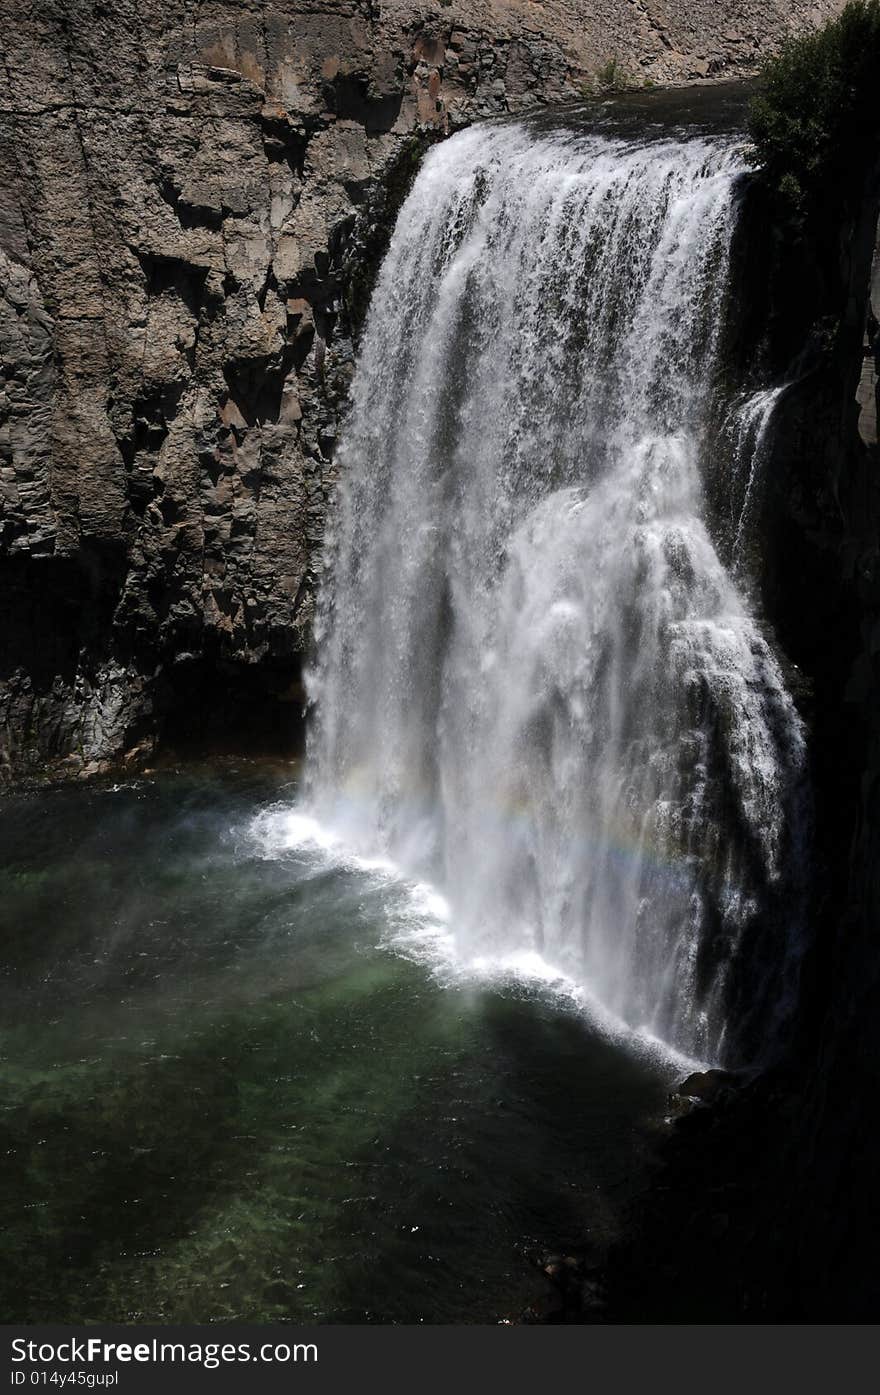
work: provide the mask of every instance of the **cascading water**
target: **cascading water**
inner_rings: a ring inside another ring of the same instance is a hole
[[[341,485],[329,573],[319,604],[318,659],[308,683],[317,712],[309,747],[310,796],[315,814],[361,852],[380,852],[444,889],[461,953],[488,957],[530,950],[578,982],[608,1013],[698,1059],[737,1061],[766,1041],[790,991],[797,955],[790,870],[797,860],[803,734],[777,662],[718,557],[705,523],[700,471],[712,468],[713,374],[742,156],[731,138],[619,139],[501,125],[467,130],[432,150],[400,215],[371,306],[340,457]]]
[[[789,384],[784,384],[755,392],[737,405],[732,412],[728,428],[733,448],[732,476],[729,490],[732,563],[736,574],[741,570],[743,545],[748,526],[757,506],[756,496],[761,486],[763,470],[771,441],[771,426],[777,405]]]

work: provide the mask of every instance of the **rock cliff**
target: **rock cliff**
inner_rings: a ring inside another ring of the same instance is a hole
[[[435,5],[408,0],[239,0],[1,0],[0,25],[0,773],[61,763],[74,772],[149,750],[159,729],[264,728],[275,743],[292,737],[301,708],[298,666],[309,632],[336,438],[352,361],[353,303],[364,299],[387,217],[424,140],[476,118],[577,98],[609,81],[678,82],[750,71],[760,55],[790,29],[815,24],[840,7],[836,0],[662,0],[438,0]]]
[[[788,1053],[773,1068],[675,1121],[654,1183],[639,1203],[609,1268],[614,1318],[627,1321],[869,1322],[880,1304],[880,1216],[874,1198],[880,1159],[880,1127],[871,1104],[879,1085],[880,971],[876,945],[880,892],[880,464],[876,436],[879,165],[846,206],[824,206],[822,218],[798,233],[754,189],[742,223],[744,241],[737,273],[745,330],[741,356],[767,379],[790,384],[776,411],[766,466],[767,491],[756,529],[761,545],[754,575],[764,614],[793,665],[792,676],[810,733],[813,821],[811,848],[811,943],[800,983],[798,1028]]]

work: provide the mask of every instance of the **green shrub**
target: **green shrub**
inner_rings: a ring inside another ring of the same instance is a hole
[[[880,153],[880,0],[850,0],[838,18],[814,33],[787,41],[779,53],[764,64],[759,92],[750,106],[749,129],[755,149],[754,159],[766,181],[799,219],[807,219],[830,202],[847,202],[859,196],[864,179]]]
[[[637,84],[623,64],[615,57],[610,57],[592,76],[586,75],[579,85],[579,94],[585,100],[634,90]],[[649,87],[654,85],[650,80],[646,80],[643,85]]]
[[[610,92],[627,90],[632,84],[626,70],[616,57],[611,57],[596,73],[596,85],[600,91]]]

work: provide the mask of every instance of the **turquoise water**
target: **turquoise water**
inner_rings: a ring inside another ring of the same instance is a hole
[[[260,831],[296,794],[292,770],[237,763],[164,772],[119,786],[70,787],[0,799],[0,868],[2,1136],[2,1310],[5,1321],[98,1321],[493,1322],[515,1313],[542,1291],[533,1255],[544,1247],[602,1251],[646,1173],[652,1122],[661,1112],[670,1069],[601,1035],[570,1002],[527,980],[477,981],[440,972],[389,944],[413,915],[410,891],[384,872],[340,864],[316,847],[274,847]]]

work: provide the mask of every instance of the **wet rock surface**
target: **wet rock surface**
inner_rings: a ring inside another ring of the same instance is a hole
[[[737,1078],[734,1073],[718,1069],[711,1069],[706,1071],[694,1072],[675,1087],[670,1099],[710,1103],[718,1098],[723,1092],[735,1087]]]
[[[674,82],[749,71],[765,48],[790,29],[817,21],[836,5],[632,3],[628,0],[446,3],[299,0],[292,5],[74,0],[2,0],[0,87],[0,576],[4,607],[0,676],[0,768],[6,775],[56,762],[81,771],[150,748],[175,695],[193,688],[167,672],[178,663],[214,672],[217,690],[253,694],[266,671],[265,700],[296,685],[311,624],[334,454],[353,358],[352,340],[394,212],[424,143],[467,121],[577,99],[613,68],[616,82]]]

